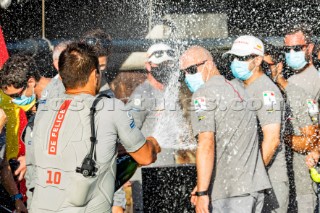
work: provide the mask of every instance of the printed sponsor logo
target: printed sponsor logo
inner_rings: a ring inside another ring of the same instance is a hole
[[[69,108],[71,101],[72,100],[66,100],[61,106],[59,111],[55,118],[53,126],[50,132],[50,137],[48,149],[48,154],[51,155],[56,155],[57,151],[57,149],[59,133],[60,130],[66,114],[68,108]]]

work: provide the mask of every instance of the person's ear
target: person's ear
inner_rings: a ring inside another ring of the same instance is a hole
[[[315,45],[313,43],[309,43],[306,50],[306,54],[311,58],[313,50]]]
[[[27,83],[27,87],[35,88],[34,87],[36,86],[36,82],[35,78],[32,77],[28,79]]]

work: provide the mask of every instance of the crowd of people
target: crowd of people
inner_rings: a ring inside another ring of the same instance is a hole
[[[192,132],[197,141],[196,160],[197,182],[190,196],[197,213],[218,212],[314,212],[317,205],[317,186],[310,177],[309,170],[317,167],[320,155],[319,142],[319,102],[320,98],[319,47],[313,42],[311,33],[302,27],[290,28],[284,38],[283,47],[275,46],[251,35],[243,35],[235,39],[230,50],[222,54],[227,64],[219,64],[210,51],[200,46],[190,46],[180,54],[168,44],[158,43],[151,45],[147,51],[145,63],[146,80],[134,90],[127,103],[118,100],[110,88],[107,68],[108,58],[111,52],[111,37],[101,30],[90,31],[76,41],[61,42],[53,51],[53,63],[58,73],[53,79],[41,76],[38,66],[31,56],[17,54],[11,56],[1,69],[0,116],[0,178],[4,193],[0,208],[20,212],[123,212],[125,208],[125,194],[122,188],[114,190],[117,154],[123,148],[140,166],[161,166],[175,163],[174,150],[161,147],[152,135],[157,120],[164,109],[152,100],[164,100],[164,93],[178,66],[181,83],[186,85],[192,94],[190,112]],[[141,171],[140,167],[131,179],[133,204],[133,212],[144,212]],[[229,80],[218,69],[222,66],[232,74],[233,79]]]

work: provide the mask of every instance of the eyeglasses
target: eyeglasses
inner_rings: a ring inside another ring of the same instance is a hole
[[[156,56],[154,57],[158,58],[162,57],[165,53],[169,56],[171,57],[175,57],[175,52],[172,50],[158,50],[160,51],[155,51],[151,54],[149,58],[153,56]]]
[[[185,72],[189,74],[193,74],[197,73],[198,70],[197,69],[198,67],[206,63],[207,60],[203,61],[203,62],[193,65],[190,66],[185,69],[181,70],[179,70],[183,73]]]
[[[284,45],[283,50],[285,53],[289,53],[291,50],[291,49],[295,51],[296,52],[302,51],[304,47],[308,46],[306,45],[297,45],[293,46],[285,46]]]
[[[26,88],[26,86],[22,87],[22,90],[16,93],[12,94],[6,94],[5,92],[6,95],[14,99],[22,96]]]
[[[256,57],[256,55],[239,56],[235,55],[230,55],[229,57],[229,61],[231,62],[235,60],[242,61],[247,61],[251,59]]]

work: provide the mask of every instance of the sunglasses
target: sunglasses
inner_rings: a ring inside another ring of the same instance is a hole
[[[234,55],[230,55],[229,57],[229,61],[231,62],[235,60],[242,61],[247,61],[256,57],[256,55],[241,56]]]
[[[107,40],[102,40],[97,38],[89,37],[88,38],[84,38],[83,42],[84,41],[87,44],[91,46],[101,45],[102,47],[103,48],[108,49],[106,48],[110,48],[111,44],[111,42]]]
[[[22,90],[16,93],[12,94],[5,94],[8,96],[14,99],[17,98],[21,97],[23,94],[26,88],[26,86],[25,86],[21,88],[23,89]]]
[[[206,60],[202,62],[194,65],[192,65],[185,69],[179,71],[182,73],[186,73],[185,72],[189,74],[194,74],[198,72],[197,68],[202,65],[206,63],[207,60]]]
[[[294,46],[285,46],[284,45],[283,50],[285,53],[289,53],[292,49],[293,50],[296,52],[302,51],[304,47],[308,46],[306,45],[296,45]]]
[[[175,52],[172,50],[158,50],[160,51],[155,51],[151,54],[149,58],[153,56],[153,55],[157,58],[159,58],[163,56],[165,54],[166,54],[171,57],[175,57]]]

